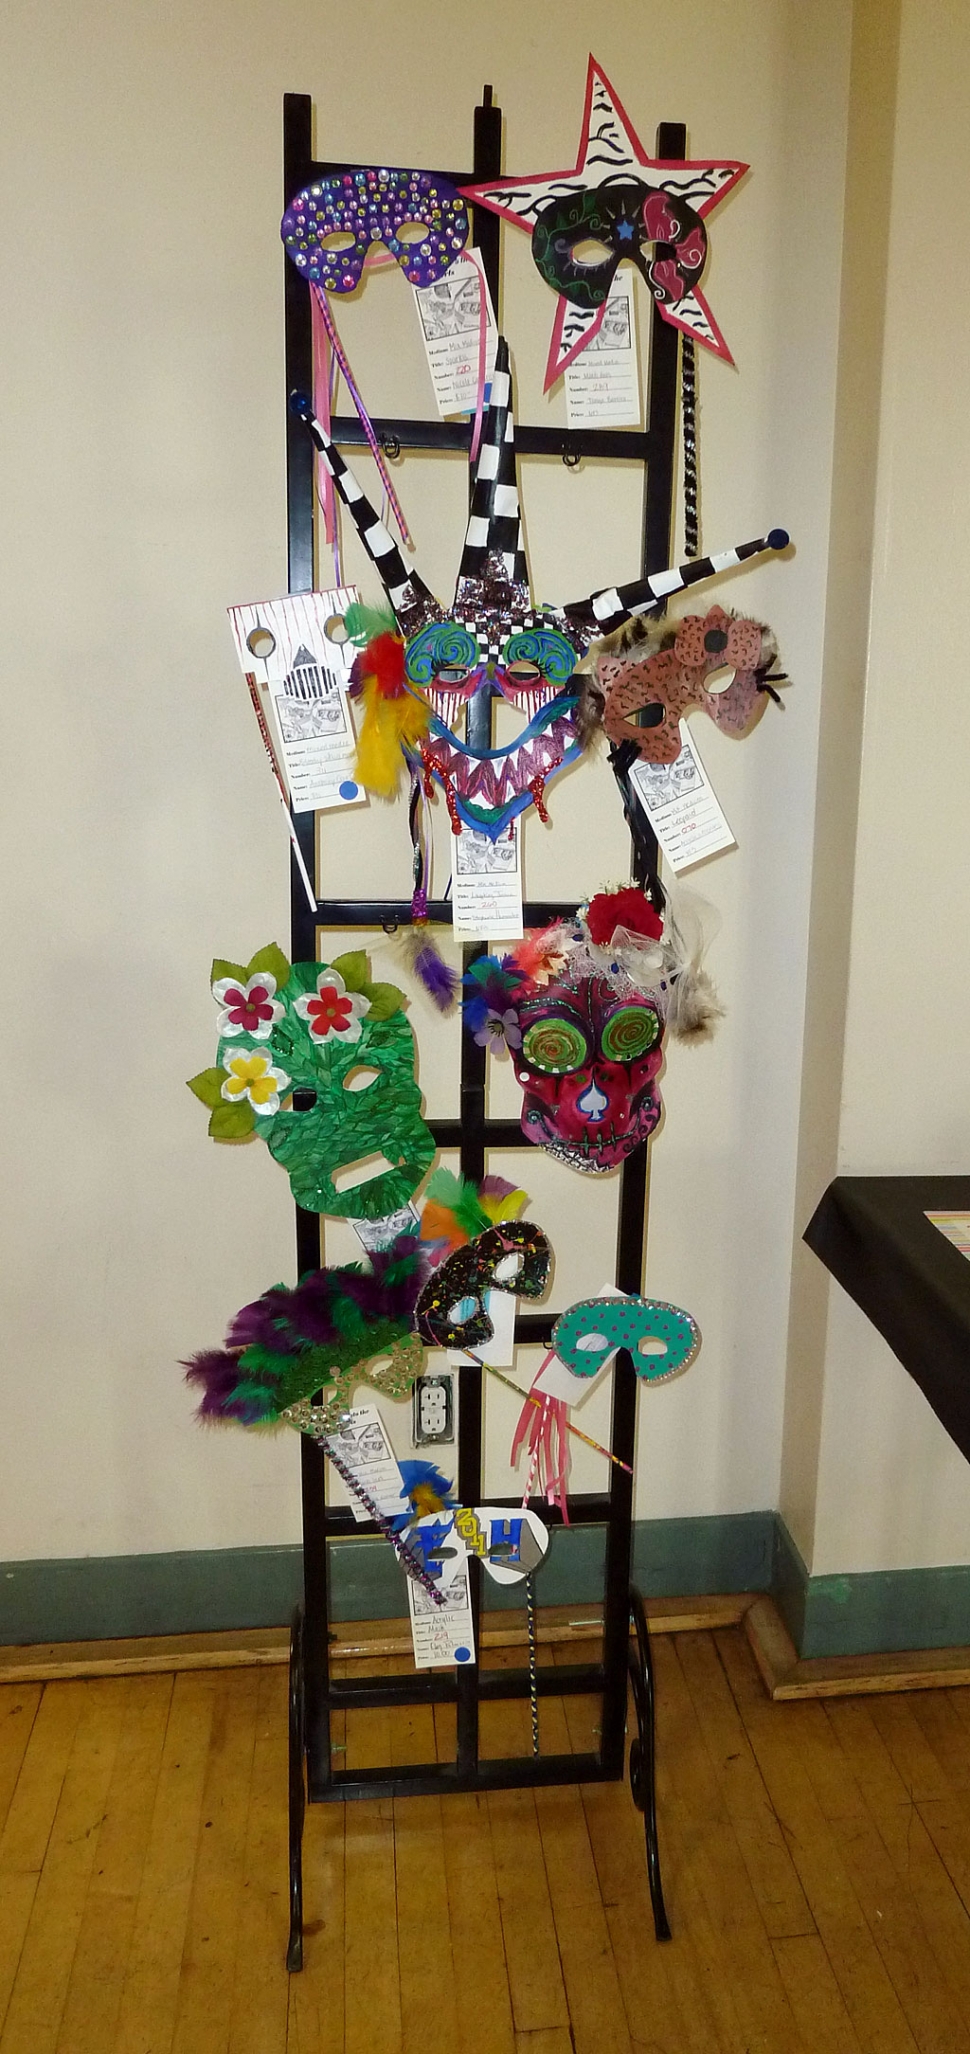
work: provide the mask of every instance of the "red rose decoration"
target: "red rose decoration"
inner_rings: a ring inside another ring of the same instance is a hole
[[[643,891],[636,887],[629,887],[613,893],[598,893],[590,902],[586,916],[586,922],[592,941],[598,946],[605,946],[611,941],[618,926],[653,939],[660,939],[663,931],[662,918]]]

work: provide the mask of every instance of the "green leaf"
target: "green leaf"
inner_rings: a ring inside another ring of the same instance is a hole
[[[364,988],[364,994],[370,1001],[370,1011],[367,1017],[375,1021],[385,1020],[400,1012],[404,1004],[404,995],[398,987],[388,983],[368,983]]]
[[[208,1131],[212,1138],[223,1141],[237,1140],[251,1136],[255,1127],[255,1114],[250,1104],[232,1105],[224,1103],[217,1106],[211,1114]]]
[[[286,984],[290,975],[290,961],[276,944],[269,944],[262,948],[253,956],[244,973],[246,979],[259,972],[268,973],[275,978],[277,990],[281,990]]]
[[[329,966],[341,976],[348,991],[366,993],[368,986],[368,959],[365,951],[352,951],[334,959]]]
[[[246,969],[242,965],[222,959],[214,959],[211,966],[210,981],[212,983],[228,978],[245,983],[247,975]]]
[[[219,1106],[222,1101],[221,1092],[223,1083],[229,1074],[224,1068],[210,1067],[197,1074],[193,1079],[187,1080],[189,1089],[206,1105],[211,1108]]]

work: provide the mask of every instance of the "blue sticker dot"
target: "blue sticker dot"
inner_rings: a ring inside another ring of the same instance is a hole
[[[339,796],[346,801],[354,800],[359,794],[359,789],[357,783],[351,780],[344,780],[339,787]]]
[[[455,1649],[455,1657],[457,1662],[468,1662],[471,1658],[471,1650],[462,1646]]]

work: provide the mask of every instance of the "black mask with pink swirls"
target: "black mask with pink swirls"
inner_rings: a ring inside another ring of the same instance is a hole
[[[544,280],[571,303],[588,310],[604,304],[620,262],[627,257],[640,270],[657,302],[674,308],[698,281],[707,257],[707,233],[700,215],[681,196],[651,189],[639,181],[627,177],[604,181],[599,187],[550,199],[538,211],[532,239],[533,258]],[[649,253],[658,244],[663,250]]]

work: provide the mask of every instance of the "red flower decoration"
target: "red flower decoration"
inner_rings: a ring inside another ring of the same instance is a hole
[[[590,902],[586,916],[586,924],[592,941],[598,946],[605,946],[612,940],[615,930],[620,927],[653,939],[660,939],[663,931],[662,918],[643,891],[636,887],[628,887],[613,893],[598,893]]]
[[[225,991],[223,999],[230,1024],[244,1032],[255,1033],[262,1022],[273,1021],[275,1009],[271,1001],[271,994],[266,986],[254,984],[247,994],[236,987],[230,987]]]
[[[337,990],[336,986],[321,986],[316,997],[308,997],[306,1009],[311,1035],[317,1038],[323,1038],[332,1031],[339,1033],[346,1030],[354,1014],[354,1008],[350,997]]]

